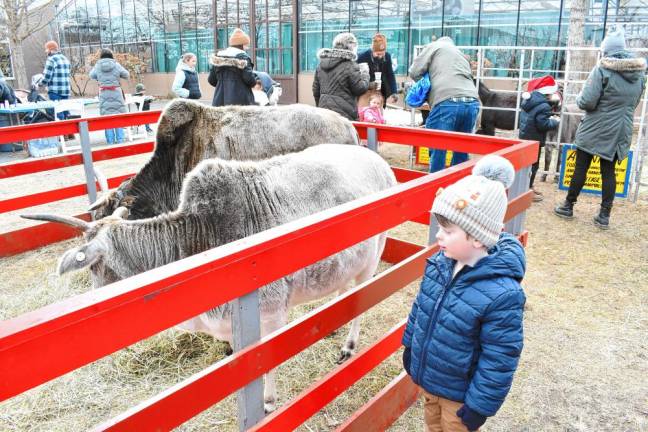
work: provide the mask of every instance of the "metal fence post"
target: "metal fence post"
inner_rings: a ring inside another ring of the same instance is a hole
[[[369,127],[368,129],[367,127],[367,144],[368,148],[376,152],[378,148],[377,143],[378,143],[377,138],[377,130],[374,128]]]
[[[508,189],[508,195],[509,201],[526,192],[529,188],[529,183],[531,167],[527,166],[516,172],[515,179],[512,186]],[[524,229],[524,224],[525,212],[522,212],[505,224],[505,231],[518,236]]]
[[[83,162],[88,195],[90,204],[94,203],[97,199],[97,194],[93,164],[90,139],[88,125],[88,121],[80,121],[78,124]]]
[[[233,349],[236,352],[257,341],[260,339],[260,320],[259,297],[258,289],[251,293],[232,301],[232,313]],[[243,431],[248,429],[264,418],[263,378],[261,377],[253,381],[241,390],[237,392],[238,414],[239,430]]]
[[[428,245],[430,245],[436,242],[436,235],[439,229],[439,225],[437,220],[433,213],[430,213],[429,234],[428,241]]]

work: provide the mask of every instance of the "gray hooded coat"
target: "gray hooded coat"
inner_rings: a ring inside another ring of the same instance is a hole
[[[98,81],[100,87],[118,87],[113,90],[100,90],[99,94],[100,114],[105,115],[118,114],[127,112],[124,102],[123,94],[120,85],[120,78],[128,79],[129,75],[128,71],[113,59],[109,58],[103,58],[98,61],[90,73],[90,78]]]
[[[575,144],[579,148],[587,153],[599,156],[606,160],[613,161],[615,157],[620,161],[627,157],[632,138],[634,111],[639,102],[645,87],[646,60],[642,58],[635,58],[625,51],[609,57],[602,58],[600,62],[591,72],[583,88],[576,101],[579,108],[587,111],[577,130]]]
[[[361,72],[356,60],[356,54],[350,50],[340,49],[323,49],[318,52],[320,63],[316,71],[312,87],[313,94],[317,107],[324,108],[337,112],[348,119],[354,121],[358,120],[357,103],[358,97],[367,91],[369,84],[369,74]]]

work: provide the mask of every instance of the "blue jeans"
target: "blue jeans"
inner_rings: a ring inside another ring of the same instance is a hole
[[[434,106],[427,119],[425,127],[429,129],[473,133],[479,111],[480,105],[478,101],[468,102],[455,102],[451,100],[446,100]],[[429,172],[431,173],[439,171],[445,168],[446,150],[430,149],[430,159]],[[468,160],[468,153],[453,152],[451,165],[456,165]]]
[[[114,129],[106,129],[105,132],[106,139],[108,144],[122,143],[125,141],[124,134],[124,129],[122,128],[118,128]]]
[[[48,91],[48,98],[52,101],[66,100],[69,99],[69,96],[63,96],[57,93],[50,91]],[[58,116],[59,120],[63,120],[67,119],[69,115],[69,111],[65,111],[58,113]],[[53,109],[51,112],[53,117]]]

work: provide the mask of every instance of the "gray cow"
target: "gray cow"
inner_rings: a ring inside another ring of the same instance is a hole
[[[121,208],[108,218],[89,223],[75,218],[49,215],[33,215],[24,217],[64,223],[82,229],[85,234],[85,244],[65,252],[59,262],[58,270],[60,274],[90,266],[94,286],[99,287],[175,261],[189,256],[394,186],[397,182],[388,164],[378,155],[363,147],[346,145],[324,144],[295,153],[255,162],[227,161],[214,159],[201,162],[185,179],[178,209],[150,219],[134,220],[121,219],[126,210]],[[261,288],[260,293],[262,336],[285,325],[290,306],[311,301],[337,291],[345,291],[352,280],[359,284],[373,276],[384,248],[385,233],[373,237]],[[184,323],[181,327],[193,331],[205,331],[220,340],[231,341],[230,304],[209,311]],[[359,337],[359,319],[354,319],[341,354],[341,361],[352,355]],[[266,378],[264,396],[266,412],[275,410],[276,392],[273,370]]]
[[[314,145],[333,142],[341,144],[359,144],[358,136],[352,123],[332,111],[299,104],[294,105],[269,107],[245,106],[211,107],[187,100],[176,100],[167,105],[160,119],[156,139],[156,147],[151,158],[136,176],[124,182],[115,190],[97,200],[89,209],[94,211],[95,220],[111,215],[118,207],[125,207],[129,210],[127,219],[141,219],[172,211],[177,208],[184,178],[200,161],[215,157],[228,160],[259,160],[278,155],[300,151]]]

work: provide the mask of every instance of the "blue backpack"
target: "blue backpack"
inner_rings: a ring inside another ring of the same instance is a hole
[[[421,78],[412,85],[407,93],[405,98],[405,102],[408,106],[415,107],[420,107],[426,102],[431,88],[431,84],[429,74],[425,73]]]

